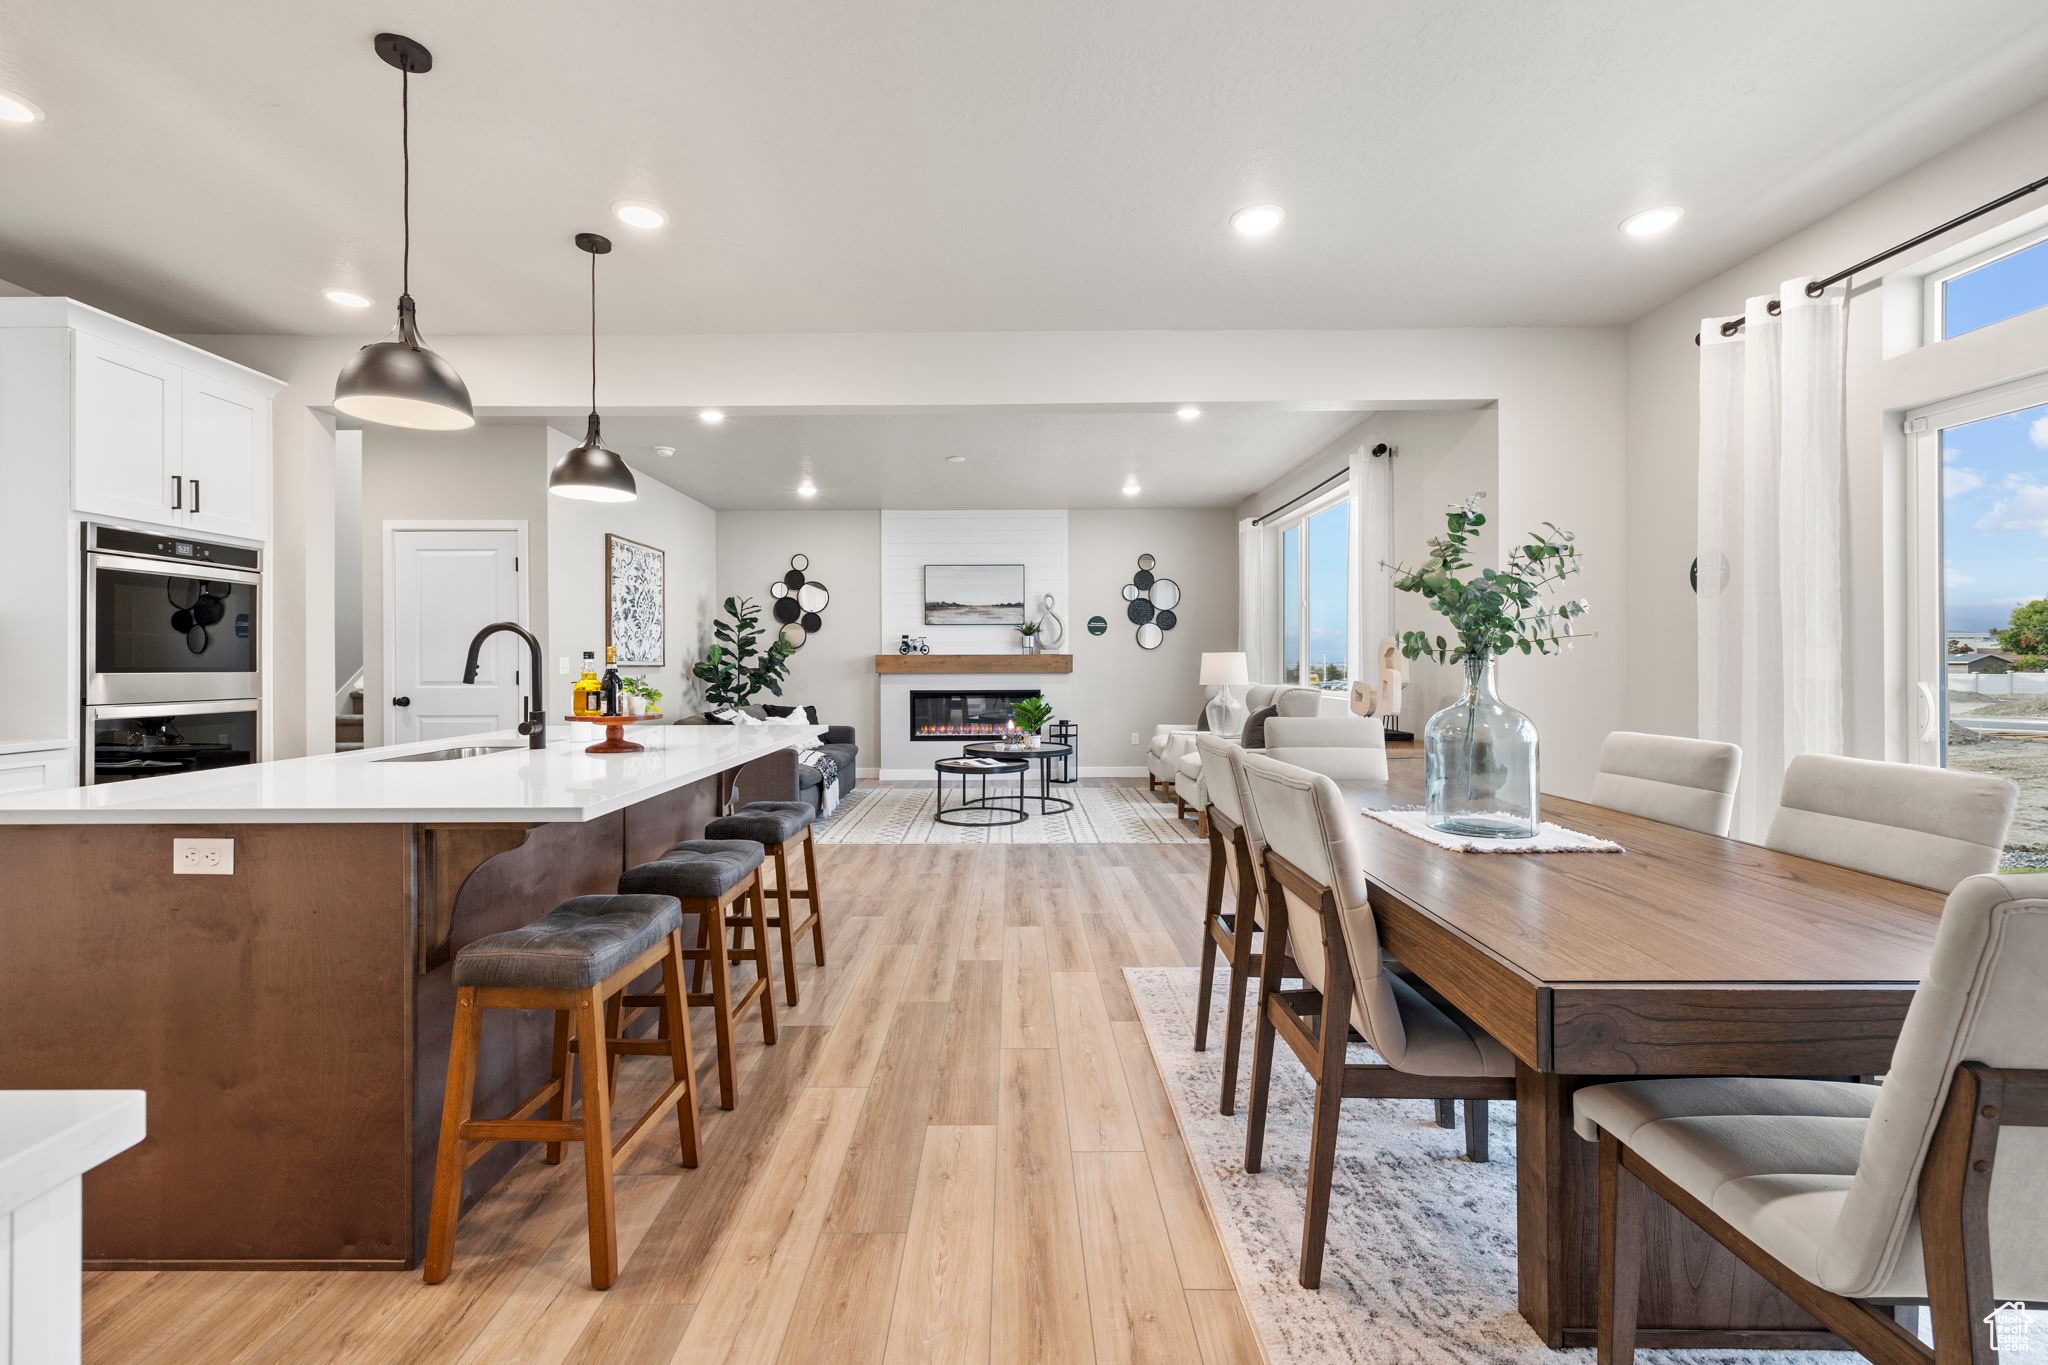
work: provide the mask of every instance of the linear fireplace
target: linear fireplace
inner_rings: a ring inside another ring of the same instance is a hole
[[[1043,695],[1037,689],[1015,690],[935,691],[913,690],[910,695],[909,718],[910,739],[921,741],[952,741],[992,737],[1004,733],[1009,728],[1012,702]]]

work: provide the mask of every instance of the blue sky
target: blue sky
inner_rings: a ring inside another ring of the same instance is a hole
[[[2048,595],[2048,404],[1944,430],[1942,436],[1947,631],[1951,633],[1972,633],[2005,626],[2013,605]]]

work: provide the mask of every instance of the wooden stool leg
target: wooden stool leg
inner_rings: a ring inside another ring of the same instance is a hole
[[[688,1006],[684,994],[681,949],[681,934],[679,929],[669,936],[668,947],[662,963],[663,985],[662,1010],[664,1030],[669,1040],[673,1079],[683,1083],[684,1089],[676,1104],[682,1166],[695,1168],[699,1163],[699,1106]]]
[[[429,1285],[444,1281],[451,1267],[465,1168],[460,1128],[469,1119],[474,1090],[481,1015],[474,986],[458,989],[430,1215],[428,1246],[423,1269],[423,1281]]]
[[[812,942],[815,964],[822,967],[826,961],[824,932],[815,847],[812,828],[806,827],[803,833],[803,859],[810,906]]]
[[[584,1146],[592,1287],[607,1290],[616,1280],[618,1261],[610,1129],[610,1104],[606,1034],[606,1006],[599,989],[595,988],[579,993],[576,1023],[582,1083]]]
[[[614,995],[605,1002],[604,1011],[607,1037],[623,1037],[623,995]],[[608,1096],[616,1103],[618,1073],[622,1054],[608,1049],[606,1060]]]
[[[777,1041],[772,988],[772,976],[769,961],[765,901],[758,875],[750,887],[749,904],[753,943],[752,957],[762,986],[758,1001],[764,1044],[774,1045]]]
[[[724,909],[715,901],[702,902],[699,945],[706,950],[711,977],[720,1107],[729,1111],[735,1107],[736,1080],[733,1007],[729,962],[725,948],[724,934],[715,926],[723,919]]]
[[[703,977],[707,964],[707,957],[701,956],[691,961],[690,967],[690,993],[701,994],[704,989]],[[708,912],[699,916],[699,925],[696,949],[702,955],[710,946],[712,914]]]
[[[566,1011],[555,1011],[550,1075],[558,1084],[557,1092],[546,1107],[546,1117],[552,1121],[561,1121],[567,1117],[572,1086],[569,1057],[570,1017]],[[564,1144],[557,1141],[544,1144],[543,1159],[545,1164],[560,1164]]]
[[[790,873],[785,845],[777,844],[772,854],[776,877],[774,892],[778,905],[777,915],[783,970],[786,1002],[792,1007],[797,1006],[799,995],[797,983],[793,933],[795,900],[791,895]]]

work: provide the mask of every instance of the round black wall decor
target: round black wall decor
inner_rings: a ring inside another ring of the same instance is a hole
[[[791,556],[790,567],[770,589],[774,619],[782,626],[779,637],[792,651],[799,649],[822,628],[822,611],[829,605],[830,595],[826,586],[808,576],[810,561],[807,555],[799,553]]]
[[[1085,627],[1092,636],[1100,636],[1106,633],[1108,626],[1106,619],[1098,615],[1090,618]]]
[[[1127,603],[1127,618],[1137,627],[1136,638],[1140,647],[1147,650],[1157,649],[1163,641],[1164,633],[1173,630],[1178,623],[1176,609],[1181,605],[1182,595],[1178,584],[1173,580],[1155,575],[1156,557],[1148,553],[1138,556],[1136,572],[1121,591]],[[1095,621],[1090,621],[1090,631],[1095,633]]]

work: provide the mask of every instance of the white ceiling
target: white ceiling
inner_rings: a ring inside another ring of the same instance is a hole
[[[638,469],[717,509],[859,508],[928,509],[1027,507],[1229,507],[1313,455],[1367,415],[1353,407],[1334,404],[1289,408],[1253,405],[1205,408],[1198,420],[1184,421],[1161,409],[1076,411],[981,409],[887,413],[729,413],[723,425],[707,427],[694,416],[607,416],[603,439]],[[581,419],[558,419],[552,424],[580,440]],[[807,476],[819,492],[805,499],[794,491]],[[1134,477],[1142,493],[1126,497],[1120,489]],[[675,448],[670,458],[654,454],[658,444]]]
[[[606,263],[606,329],[634,332],[1364,327],[1624,321],[2039,96],[2048,81],[2048,7],[2039,0],[1419,0],[849,0],[787,4],[686,4],[660,0],[428,0],[378,7],[248,0],[8,0],[0,33],[0,83],[41,103],[48,122],[0,130],[0,276],[43,292],[66,292],[172,332],[376,333],[396,288],[396,74],[371,55],[370,34],[394,25],[435,49],[438,70],[415,82],[415,289],[427,334],[572,332],[583,326],[584,259],[568,243],[579,228],[611,231],[622,248]],[[1627,212],[1668,201],[1692,210],[1672,237],[1647,244],[1614,231]],[[1224,227],[1232,209],[1267,199],[1290,211],[1278,235],[1247,243]],[[627,195],[665,204],[675,221],[654,235],[615,226],[606,206]],[[341,311],[319,298],[325,285],[356,287],[379,300],[375,314]]]

